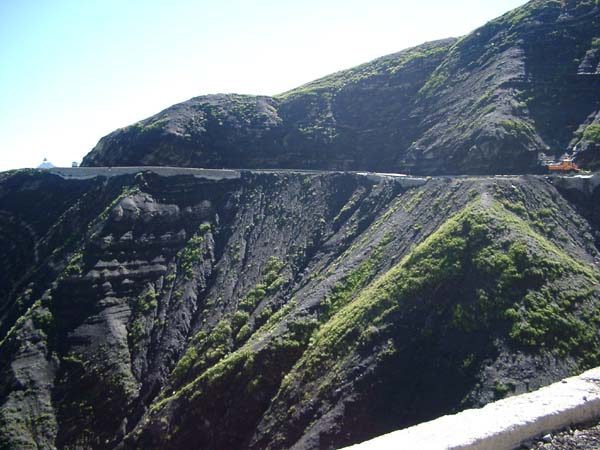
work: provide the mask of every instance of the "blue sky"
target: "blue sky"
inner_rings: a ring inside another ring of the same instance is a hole
[[[403,2],[396,0],[307,0],[292,2],[269,0],[242,1],[238,0],[203,1],[179,0],[0,0],[0,170],[37,166],[45,156],[56,165],[70,165],[71,161],[80,161],[99,139],[113,130],[154,114],[173,104],[198,95],[212,93],[277,94],[324,75],[430,40],[465,34],[526,1],[522,0],[422,0],[418,2]]]

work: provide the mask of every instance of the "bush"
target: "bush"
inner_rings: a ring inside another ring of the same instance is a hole
[[[600,124],[593,124],[588,126],[585,130],[583,134],[583,140],[595,143],[600,143]]]

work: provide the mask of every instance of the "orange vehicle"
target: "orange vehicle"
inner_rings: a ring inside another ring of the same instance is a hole
[[[575,172],[579,171],[579,167],[575,164],[573,158],[566,155],[561,158],[560,162],[551,162],[546,164],[547,169],[552,172]]]

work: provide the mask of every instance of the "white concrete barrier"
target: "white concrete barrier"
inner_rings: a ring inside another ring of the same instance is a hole
[[[597,172],[593,174],[565,176],[548,176],[549,181],[557,188],[577,190],[586,194],[592,194],[597,187],[600,186],[600,173]]]
[[[161,176],[191,175],[195,177],[215,180],[230,179],[239,179],[243,170],[222,169],[186,168],[159,166],[140,166],[138,167],[55,167],[43,170],[66,179],[89,179],[97,177],[109,177],[135,174],[141,172],[149,171]],[[389,174],[366,172],[350,172],[367,178],[376,183],[386,180],[394,180],[405,188],[421,186],[427,182],[427,178],[414,177],[398,174]],[[267,173],[284,173],[315,174],[342,173],[334,171],[326,171],[291,169],[249,169],[244,171],[258,174]]]
[[[140,166],[138,167],[65,167],[67,168],[56,167],[44,170],[66,179],[88,179],[100,176],[110,178],[110,177],[135,174],[141,172],[149,171],[161,176],[191,175],[198,178],[214,179],[215,180],[240,178],[241,174],[240,171],[227,169],[180,168],[174,167],[166,167]]]
[[[534,392],[512,397],[491,403],[480,409],[473,409],[446,416],[369,440],[363,443],[345,448],[348,450],[512,450],[529,440],[574,424],[600,419],[600,368],[596,368],[579,375],[540,389]]]

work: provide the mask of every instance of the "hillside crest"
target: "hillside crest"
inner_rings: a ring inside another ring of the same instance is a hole
[[[557,156],[577,148],[579,164],[590,169],[600,168],[600,7],[595,0],[564,1],[533,0],[459,39],[448,39],[422,44],[322,78],[274,97],[225,94],[201,96],[170,107],[154,116],[108,134],[84,159],[83,164],[88,166],[161,165],[216,168],[285,168],[331,170],[366,170],[421,174],[486,174],[539,172],[538,157],[540,153]]]

